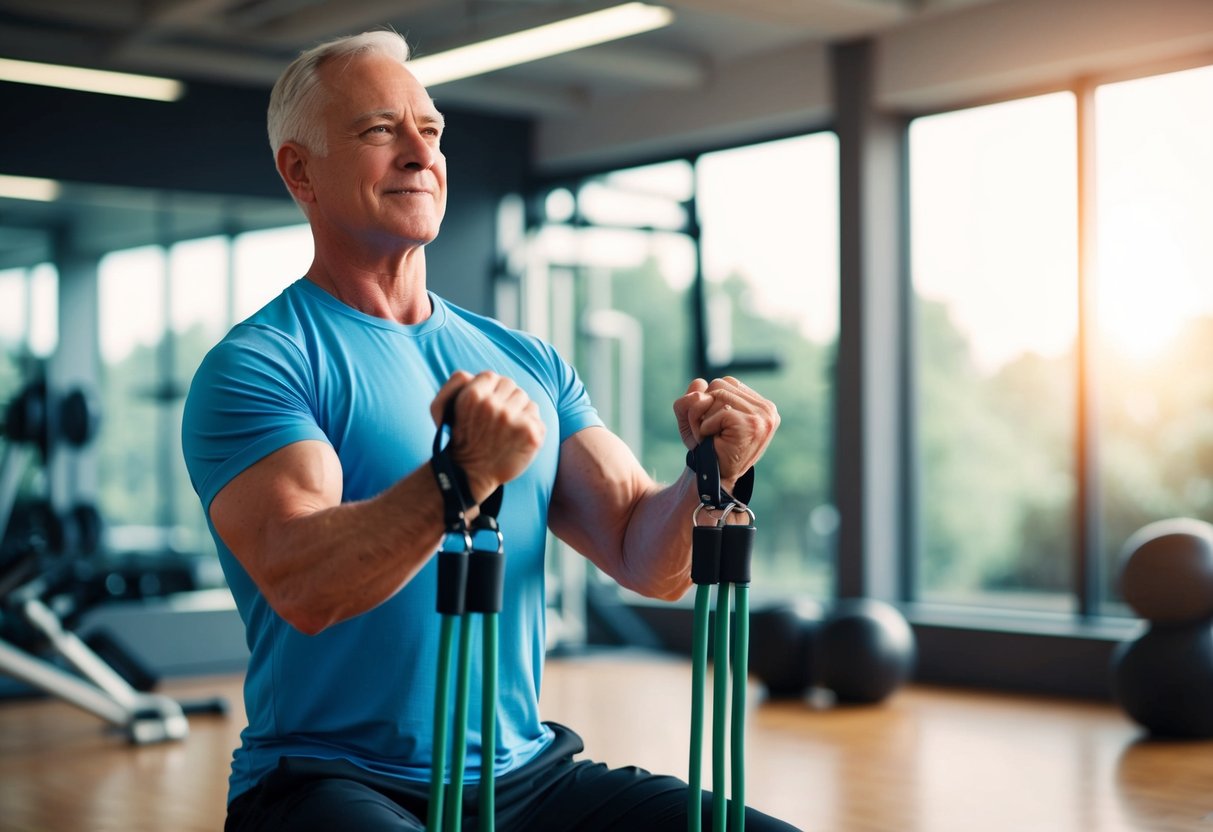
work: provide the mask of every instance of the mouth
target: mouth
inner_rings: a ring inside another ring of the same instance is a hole
[[[384,195],[400,195],[409,196],[430,195],[430,191],[424,189],[408,188],[403,188],[399,189],[394,189],[386,190]]]

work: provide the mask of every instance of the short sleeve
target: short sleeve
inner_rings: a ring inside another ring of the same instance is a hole
[[[288,444],[309,439],[328,441],[317,421],[314,405],[314,374],[300,349],[279,331],[253,325],[240,326],[208,353],[194,376],[184,408],[182,427],[182,447],[192,483],[206,509],[223,486],[252,464]]]

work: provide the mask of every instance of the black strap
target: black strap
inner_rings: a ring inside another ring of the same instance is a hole
[[[712,508],[723,509],[734,503],[747,504],[752,496],[755,478],[754,467],[750,467],[736,481],[733,495],[721,486],[718,458],[715,450],[713,437],[708,437],[687,454],[687,465],[696,475],[697,488],[701,503]]]
[[[444,409],[443,419],[436,432],[431,460],[431,467],[444,501],[444,527],[448,533],[467,531],[466,512],[476,505],[471,496],[471,490],[465,472],[450,456],[450,445],[443,446],[443,437],[454,423],[454,403],[456,397],[452,397]],[[471,528],[497,530],[496,521],[503,498],[503,487],[499,486],[481,505],[480,515]]]
[[[502,536],[497,519],[503,502],[504,487],[500,486],[480,504],[479,515],[468,525],[466,512],[475,506],[466,474],[450,455],[448,445],[443,447],[443,437],[454,424],[454,403],[456,397],[451,397],[446,406],[434,439],[431,468],[443,499],[446,542],[439,556],[438,595],[438,612],[449,615],[460,615],[466,612],[498,612],[502,604],[504,576],[504,552]]]

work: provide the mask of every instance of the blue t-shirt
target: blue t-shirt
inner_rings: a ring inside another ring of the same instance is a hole
[[[410,327],[360,313],[304,278],[230,332],[205,358],[194,378],[183,415],[183,446],[188,470],[207,516],[213,498],[229,481],[256,461],[293,442],[316,439],[332,445],[343,470],[343,501],[374,497],[429,460],[435,431],[428,405],[454,370],[490,370],[513,379],[537,404],[548,431],[545,444],[522,476],[507,484],[500,519],[506,550],[505,600],[500,617],[499,719],[494,770],[503,774],[536,756],[552,738],[537,713],[544,651],[544,553],[548,512],[561,440],[600,421],[575,371],[542,341],[456,307],[431,294],[432,316]],[[440,617],[435,611],[436,565],[434,558],[388,602],[310,637],[294,629],[275,612],[212,527],[221,563],[245,626],[251,655],[244,685],[248,724],[233,760],[229,800],[256,784],[284,755],[346,759],[370,770],[424,782],[429,776]],[[480,770],[479,704],[473,704],[469,721],[467,780],[477,781]],[[474,672],[471,702],[480,703],[479,678]],[[478,626],[472,667],[480,667]]]

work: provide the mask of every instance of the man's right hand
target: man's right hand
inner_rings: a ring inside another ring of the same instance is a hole
[[[450,444],[451,457],[465,471],[474,502],[482,502],[499,486],[519,476],[536,456],[545,438],[546,428],[536,404],[510,379],[489,371],[474,375],[459,369],[442,387],[431,404],[431,414],[436,425],[441,424],[448,403],[454,396],[454,416]]]

